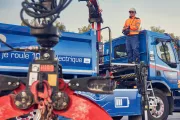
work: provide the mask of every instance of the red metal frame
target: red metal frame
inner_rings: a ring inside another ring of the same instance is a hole
[[[69,88],[68,87],[67,83],[66,83],[61,79],[60,78],[59,83],[60,83],[59,88],[64,88],[65,85],[64,93],[65,92],[69,95],[70,99],[70,104],[67,110],[63,111],[56,111],[54,110],[53,112],[58,115],[68,117],[66,118],[70,118],[73,120],[112,120],[112,119],[107,112],[98,105],[92,101],[82,96],[76,94]],[[15,94],[11,94],[0,98],[0,120],[3,120],[19,116],[30,113],[34,108],[34,106],[26,110],[21,110],[16,107],[14,103],[14,100]],[[20,87],[15,90],[15,92],[16,94],[21,91],[25,90],[25,86],[22,84],[21,83]],[[34,88],[36,84],[35,82],[31,87],[32,88]]]
[[[100,13],[101,16],[102,9],[101,11],[98,1],[98,0],[90,0],[90,1],[94,6],[98,8],[98,12]],[[92,29],[98,28],[96,29],[99,30],[101,29],[101,24],[103,23],[99,22],[95,24],[97,25],[96,28],[94,23],[92,23]],[[98,42],[101,42],[101,31],[98,31],[97,34]]]

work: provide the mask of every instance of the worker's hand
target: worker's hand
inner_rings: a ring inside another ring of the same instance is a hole
[[[129,27],[124,27],[123,30],[128,29],[130,27],[128,26]]]

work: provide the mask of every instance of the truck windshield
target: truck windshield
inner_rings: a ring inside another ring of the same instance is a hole
[[[173,50],[173,49],[170,42],[159,42],[156,46],[158,56],[165,62],[168,63],[176,63],[175,56]]]
[[[115,59],[123,57],[126,57],[127,56],[125,44],[121,44],[114,47],[114,57]]]

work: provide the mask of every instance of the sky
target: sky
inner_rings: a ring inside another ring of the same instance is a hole
[[[141,18],[142,23],[141,26],[144,29],[150,29],[151,26],[155,26],[159,27],[159,26],[164,29],[169,33],[173,33],[177,36],[180,36],[180,0],[99,0],[99,3],[102,10],[103,10],[102,15],[104,20],[103,27],[109,26],[112,30],[112,34],[113,38],[119,37],[122,33],[121,34],[122,30],[125,20],[128,18],[129,14],[128,12],[130,8],[134,7],[136,9],[137,13],[137,17]],[[66,28],[70,31],[77,32],[80,27],[89,25],[88,24],[88,10],[85,2],[78,2],[78,0],[73,0],[73,2],[61,13],[59,21],[65,24]],[[4,23],[20,25],[21,23],[20,16],[19,18],[19,13],[22,7],[21,6],[21,2],[24,0],[0,0],[0,23]],[[102,34],[106,39],[108,35],[106,31],[102,32]]]

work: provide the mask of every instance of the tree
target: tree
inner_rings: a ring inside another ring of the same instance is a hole
[[[66,27],[63,23],[56,21],[54,24],[54,26],[58,27],[60,31],[65,32],[66,31]],[[30,24],[33,25],[33,26],[38,24],[38,23],[35,19],[30,21],[26,19],[25,21]],[[21,26],[26,26],[23,21],[21,24]]]
[[[22,20],[21,25],[22,26],[27,26]],[[29,23],[29,20],[27,19],[24,20],[28,23]]]
[[[21,24],[21,26],[26,26],[23,21]]]
[[[58,27],[61,32],[63,32],[67,31],[66,28],[66,27],[63,23],[59,22],[55,22],[55,26]]]
[[[149,28],[152,30],[150,31],[161,33],[165,33],[165,30],[160,28],[161,27],[157,27],[153,26]]]
[[[161,33],[165,33],[167,32],[163,29],[162,29],[159,27],[152,26],[151,29],[151,31]],[[167,33],[175,40],[180,40],[180,37],[179,36],[175,36],[174,33]]]
[[[173,35],[175,34],[173,33],[167,33],[172,37],[173,41],[173,42],[176,48],[177,48],[177,43],[179,39],[180,41],[180,36]],[[161,33],[165,33],[165,30],[160,28],[161,27],[157,27],[153,26],[149,29],[151,29],[151,31]]]
[[[79,33],[83,33],[89,31],[91,28],[91,24],[87,25],[89,26],[84,26],[80,28],[78,28]]]
[[[80,28],[78,28],[79,33],[81,33],[88,32],[91,28],[91,24],[87,25],[89,26],[84,26]],[[103,40],[103,36],[101,34],[101,40]]]

